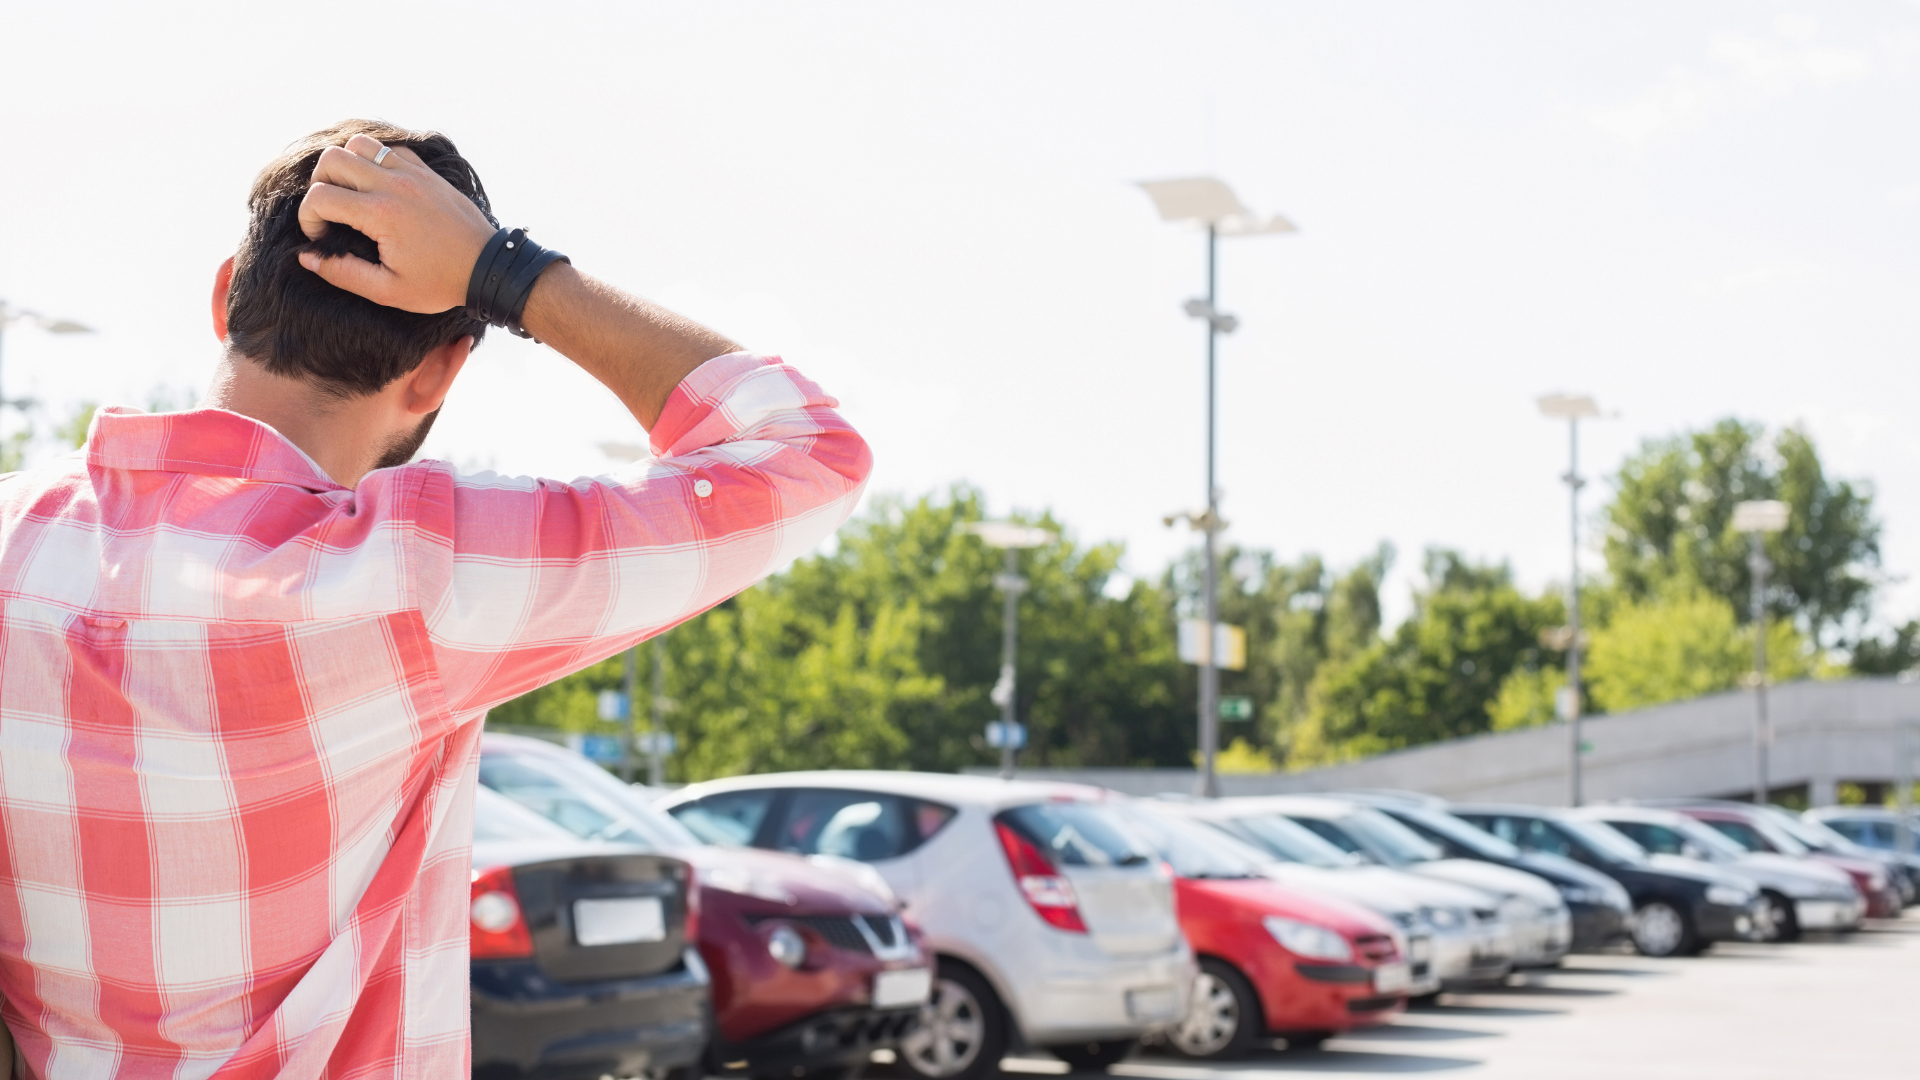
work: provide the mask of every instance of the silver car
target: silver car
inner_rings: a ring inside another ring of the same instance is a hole
[[[1719,864],[1755,881],[1761,888],[1765,904],[1760,914],[1759,935],[1764,940],[1793,941],[1804,931],[1852,931],[1862,926],[1866,903],[1845,872],[1816,860],[1748,850],[1698,820],[1674,811],[1634,806],[1594,806],[1572,811],[1572,815],[1606,823],[1645,849],[1655,858],[1679,856]]]
[[[939,958],[934,988],[920,1028],[902,1046],[900,1060],[913,1074],[931,1080],[995,1076],[1002,1055],[1020,1043],[1049,1050],[1077,1070],[1098,1070],[1126,1055],[1142,1035],[1166,1030],[1183,1018],[1197,966],[1176,918],[1172,878],[1146,844],[1133,837],[1098,788],[904,772],[823,771],[743,777],[692,785],[661,800],[660,806],[707,841],[846,858],[869,864],[884,876]]]

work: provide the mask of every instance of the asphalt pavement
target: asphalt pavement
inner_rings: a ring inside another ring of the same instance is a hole
[[[1810,935],[1807,941],[1781,946],[1719,945],[1703,957],[1660,961],[1627,955],[1571,956],[1562,969],[1514,976],[1507,986],[1474,993],[1443,995],[1438,1003],[1414,1008],[1391,1023],[1333,1039],[1318,1052],[1290,1052],[1276,1042],[1235,1063],[1208,1066],[1149,1052],[1112,1068],[1111,1075],[1139,1080],[1256,1080],[1267,1075],[1336,1074],[1352,1076],[1426,1074],[1510,1080],[1817,1080],[1909,1080],[1920,1075],[1920,1036],[1913,1008],[1920,985],[1920,913],[1874,924],[1853,935]],[[1068,1074],[1064,1065],[1047,1055],[1012,1057],[1003,1064],[1011,1079]]]

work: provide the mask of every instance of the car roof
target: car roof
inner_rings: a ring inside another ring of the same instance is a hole
[[[1523,804],[1501,803],[1454,803],[1447,807],[1448,812],[1458,815],[1471,814],[1501,814],[1552,819],[1565,814],[1565,808],[1551,807]]]
[[[1323,818],[1337,818],[1347,816],[1358,810],[1372,808],[1336,797],[1316,795],[1278,795],[1274,796],[1239,796],[1216,800],[1225,813],[1230,808]]]
[[[722,792],[767,789],[822,788],[879,792],[996,810],[1008,807],[1056,800],[1103,801],[1118,798],[1107,790],[1090,785],[961,775],[887,770],[820,770],[760,774],[705,781],[687,786],[660,800],[662,808]]]
[[[1598,804],[1565,811],[1573,816],[1590,819],[1636,821],[1651,824],[1666,824],[1684,816],[1675,810],[1626,804]]]
[[[1897,810],[1874,806],[1827,806],[1810,809],[1807,814],[1817,820],[1824,820],[1849,817],[1880,821],[1897,822],[1903,820],[1901,815]]]

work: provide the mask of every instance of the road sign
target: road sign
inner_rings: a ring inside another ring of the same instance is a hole
[[[1027,730],[1025,725],[1017,723],[1009,724],[1002,721],[994,721],[986,725],[985,737],[988,746],[997,749],[1009,746],[1015,749],[1025,747],[1027,740]]]
[[[658,753],[662,756],[670,756],[676,751],[677,744],[673,733],[668,731],[644,731],[637,734],[635,738],[636,747],[639,753],[650,756],[655,753],[655,746],[658,745]]]
[[[615,721],[629,719],[630,709],[627,695],[618,690],[603,690],[597,695],[597,717],[604,721]]]
[[[1210,643],[1206,620],[1190,619],[1180,621],[1177,628],[1178,654],[1182,661],[1197,665],[1206,665],[1211,658],[1213,666],[1229,670],[1244,670],[1246,663],[1246,636],[1243,628],[1222,623],[1214,624]]]
[[[1224,721],[1247,721],[1253,718],[1253,701],[1251,697],[1241,696],[1228,696],[1219,699],[1219,718]]]
[[[593,735],[570,733],[567,740],[569,747],[597,763],[604,765],[613,765],[622,761],[621,740],[615,736]]]

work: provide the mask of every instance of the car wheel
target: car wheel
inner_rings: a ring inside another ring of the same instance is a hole
[[[898,1057],[913,1075],[930,1080],[971,1080],[996,1074],[1007,1049],[1007,1019],[999,999],[983,977],[964,964],[942,958],[927,1002],[922,1008],[918,1025],[901,1041]]]
[[[1323,1049],[1324,1045],[1336,1033],[1329,1031],[1306,1031],[1304,1032],[1283,1033],[1287,1050],[1299,1052],[1315,1052]]]
[[[1641,954],[1652,957],[1668,957],[1695,952],[1693,930],[1682,913],[1673,905],[1665,901],[1650,901],[1636,910],[1631,933],[1636,948]]]
[[[1107,1040],[1049,1046],[1045,1048],[1067,1063],[1073,1072],[1104,1072],[1108,1067],[1124,1059],[1137,1045],[1137,1040]]]
[[[1781,894],[1770,892],[1763,894],[1765,918],[1773,930],[1768,940],[1776,942],[1791,942],[1800,940],[1802,934],[1792,902]]]
[[[1188,1012],[1179,1025],[1169,1033],[1168,1041],[1175,1050],[1189,1057],[1221,1060],[1242,1057],[1264,1025],[1261,1007],[1246,979],[1230,965],[1211,958],[1203,958],[1191,990]]]

